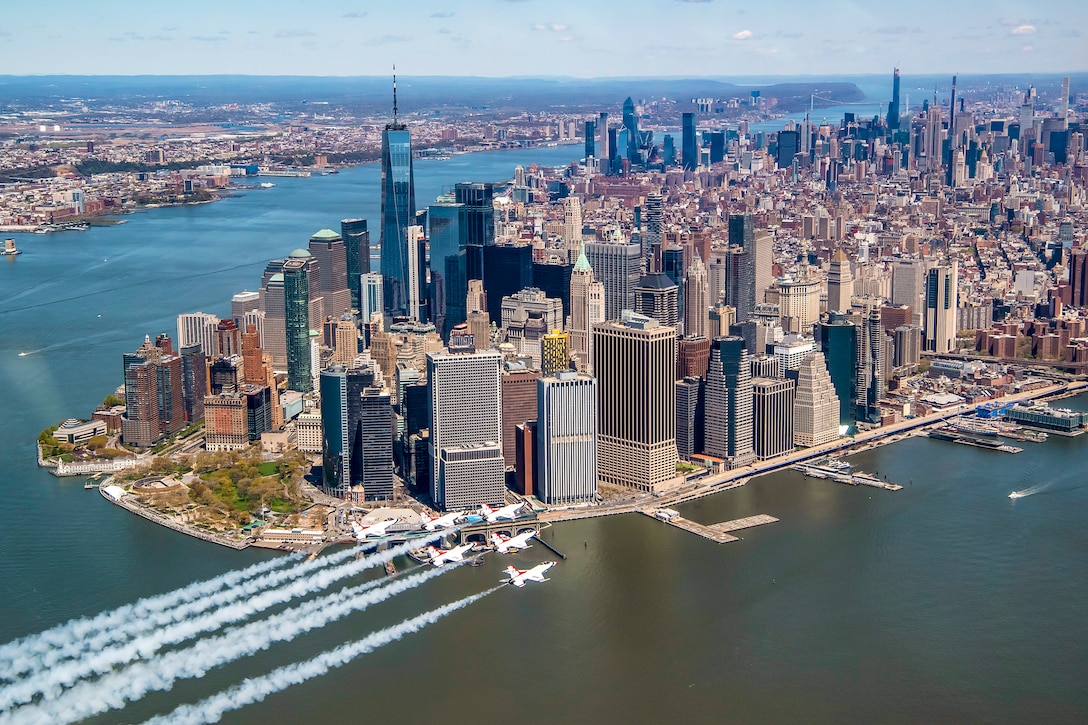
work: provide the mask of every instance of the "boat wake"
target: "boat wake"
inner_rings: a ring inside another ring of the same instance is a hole
[[[1036,494],[1048,488],[1053,482],[1045,482],[1047,483],[1037,484],[1028,488],[1011,492],[1008,497],[1011,499],[1017,499]]]

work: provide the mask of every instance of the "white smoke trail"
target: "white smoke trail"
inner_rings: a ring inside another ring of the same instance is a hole
[[[310,660],[279,668],[264,676],[248,679],[238,685],[195,704],[180,706],[170,713],[148,721],[145,725],[202,725],[218,722],[224,714],[261,701],[292,686],[323,675],[331,669],[345,665],[354,659],[420,630],[453,612],[468,606],[502,587],[495,587],[484,592],[456,601],[374,633],[363,639],[321,654]]]
[[[449,568],[443,567],[409,577],[360,596],[375,586],[373,582],[311,600],[262,620],[253,621],[217,637],[199,640],[187,648],[170,652],[150,661],[137,663],[93,681],[82,681],[64,692],[57,688],[47,693],[45,700],[0,714],[0,724],[12,722],[47,723],[73,722],[116,708],[156,690],[169,690],[178,679],[202,676],[208,670],[269,647],[275,642],[289,641],[303,632],[323,626],[354,611],[358,611],[400,592],[418,585]],[[354,563],[377,566],[418,546],[418,539]],[[312,591],[317,592],[329,584],[323,580],[332,572],[322,572],[304,581],[312,582]],[[243,602],[232,607],[246,607]],[[427,539],[440,538],[440,533]]]
[[[247,597],[337,563],[353,555],[355,550],[348,549],[311,561],[302,562],[291,568],[268,572],[265,576],[251,578],[227,589],[221,590],[195,600],[183,602],[176,606],[151,612],[144,616],[131,618],[115,626],[88,633],[82,637],[59,644],[43,652],[31,649],[11,658],[9,675],[34,675],[40,671],[52,669],[64,661],[82,657],[89,653],[101,656],[105,647],[114,643],[127,641],[145,632],[158,629],[184,620],[216,607],[221,607],[243,597]],[[9,688],[0,686],[0,710],[12,703],[7,694]]]
[[[187,640],[201,633],[214,630],[313,591],[313,577],[322,569],[355,553],[349,549],[318,560],[304,562],[291,569],[274,572],[265,578],[246,581],[232,589],[220,591],[208,597],[131,622],[115,630],[109,630],[40,656],[23,658],[15,662],[15,670],[36,675],[0,688],[0,710],[31,701],[40,692],[47,699],[60,694],[61,689],[89,676],[109,672],[114,666],[140,658],[148,658],[160,648]],[[321,580],[326,586],[375,565],[365,559],[323,571]],[[224,606],[240,599],[245,599],[242,606]],[[217,609],[202,616],[194,616],[213,607]],[[296,580],[288,586],[272,589],[292,580]],[[111,647],[105,645],[121,642]]]
[[[51,649],[63,647],[95,633],[122,625],[130,620],[143,618],[153,613],[203,598],[223,588],[234,586],[238,583],[276,569],[297,560],[298,555],[265,561],[240,570],[234,570],[208,580],[193,583],[173,591],[143,599],[94,616],[72,620],[40,633],[23,637],[0,646],[0,677],[7,677],[11,674],[20,674],[14,671],[14,660],[28,655],[45,653]]]

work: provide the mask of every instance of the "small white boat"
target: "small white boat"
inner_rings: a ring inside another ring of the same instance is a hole
[[[263,189],[267,189],[275,187],[275,184],[270,182],[260,182],[259,187]]]

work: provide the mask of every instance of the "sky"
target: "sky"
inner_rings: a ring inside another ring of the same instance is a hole
[[[880,0],[779,0],[756,2],[729,0],[363,0],[179,0],[170,2],[127,0],[0,0],[0,74],[133,74],[385,75],[394,62],[402,75],[620,77],[625,76],[881,75],[896,65],[906,74],[949,73],[1064,73],[1088,70],[1088,0],[1038,0],[1034,2],[933,0],[891,3]]]

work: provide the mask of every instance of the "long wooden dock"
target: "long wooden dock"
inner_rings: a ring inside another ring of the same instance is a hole
[[[697,535],[720,544],[728,543],[741,540],[730,532],[779,521],[775,517],[763,514],[743,518],[710,525],[700,524],[677,515],[663,517],[656,514],[662,509],[640,509],[639,512],[654,519]]]

